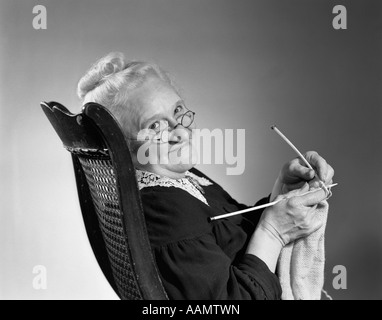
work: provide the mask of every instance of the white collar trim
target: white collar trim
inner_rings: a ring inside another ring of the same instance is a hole
[[[136,174],[139,190],[148,187],[160,186],[163,187],[173,187],[180,188],[187,192],[201,201],[208,205],[207,201],[202,193],[190,180],[190,179],[194,181],[201,186],[208,186],[214,184],[204,177],[200,177],[188,171],[185,172],[185,177],[178,179],[174,179],[156,174],[151,172],[136,169]]]

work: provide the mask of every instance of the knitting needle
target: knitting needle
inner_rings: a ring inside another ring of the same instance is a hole
[[[305,193],[299,195],[295,195],[282,198],[269,203],[246,209],[233,212],[216,216],[210,217],[211,222],[212,221],[237,215],[261,209],[272,206],[283,200],[288,199],[294,196],[302,196],[316,191],[319,189],[314,189],[316,190],[311,190]],[[334,184],[327,185],[326,187],[330,189],[331,188],[338,185],[338,183],[334,183]]]
[[[315,176],[320,183],[321,187],[324,188],[325,192],[328,194],[329,194],[329,190],[327,189],[325,185],[319,178],[317,173],[306,159],[302,154],[293,144],[274,124],[271,128],[273,130],[292,148],[298,155],[301,159],[306,165],[307,167],[315,172]]]

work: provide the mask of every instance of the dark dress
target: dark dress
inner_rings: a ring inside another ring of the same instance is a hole
[[[186,179],[192,182],[194,195],[180,187],[149,182],[138,178],[144,211],[150,240],[164,287],[170,299],[206,300],[229,299],[281,299],[281,289],[279,281],[276,275],[272,273],[264,262],[256,256],[245,253],[246,247],[261,215],[261,211],[253,212],[210,222],[209,217],[248,208],[244,205],[237,202],[217,184],[194,168],[189,171],[194,175],[208,179],[211,184],[202,186],[201,191],[194,179]],[[207,204],[196,197],[196,192],[200,192],[201,197],[205,198]],[[267,202],[266,198],[260,202]]]

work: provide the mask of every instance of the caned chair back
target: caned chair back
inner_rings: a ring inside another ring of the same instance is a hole
[[[151,249],[147,233],[145,221],[134,169],[128,145],[123,133],[118,123],[111,113],[104,107],[95,103],[89,103],[85,105],[81,113],[73,114],[62,105],[56,102],[42,102],[41,106],[61,140],[65,148],[71,153],[82,214],[91,247],[104,274],[113,288],[121,299],[136,300],[167,299],[166,293],[162,285]]]

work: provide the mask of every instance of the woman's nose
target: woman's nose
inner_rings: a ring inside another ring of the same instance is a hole
[[[189,140],[191,135],[190,130],[189,130],[185,128],[180,124],[177,124],[169,133],[169,141],[172,142],[181,142]]]

